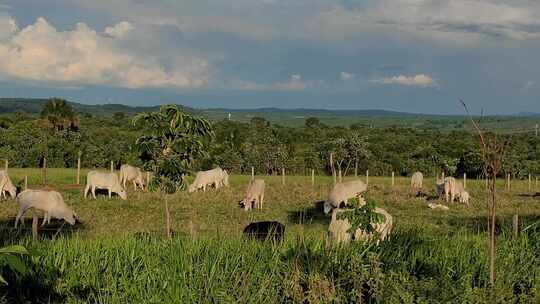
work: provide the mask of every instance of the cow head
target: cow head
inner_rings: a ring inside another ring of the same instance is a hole
[[[77,217],[76,213],[71,210],[68,211],[70,212],[66,212],[63,217],[64,220],[71,225],[75,225],[77,218]]]
[[[327,202],[324,202],[323,209],[324,213],[327,214],[328,214],[333,210],[333,206]]]
[[[8,192],[10,194],[11,198],[15,199],[17,195],[17,188],[13,185],[11,183],[7,183],[5,186],[4,190]]]
[[[123,187],[118,184],[119,185],[116,185],[112,191],[113,192],[117,193],[120,197],[121,199],[126,200],[127,198],[127,193]]]

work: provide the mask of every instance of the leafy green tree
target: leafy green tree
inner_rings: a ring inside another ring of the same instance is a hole
[[[65,100],[56,98],[51,98],[44,106],[40,114],[41,118],[46,119],[50,124],[54,131],[61,131],[67,129],[74,130],[78,130],[78,124],[79,120],[76,113],[74,112],[72,108]]]
[[[306,119],[305,124],[306,127],[309,128],[313,129],[318,128],[322,125],[321,124],[318,118],[314,117],[310,117]]]
[[[190,173],[195,161],[208,156],[207,144],[214,135],[211,125],[206,119],[195,117],[173,105],[163,105],[158,112],[140,113],[133,118],[133,124],[141,128],[142,134],[136,141],[134,147],[140,154],[141,158],[145,160],[146,167],[152,169],[156,175],[149,188],[159,189],[167,193],[172,193],[185,187],[185,176]]]

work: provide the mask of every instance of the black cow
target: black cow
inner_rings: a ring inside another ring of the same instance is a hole
[[[263,221],[251,223],[245,227],[243,233],[245,237],[261,241],[270,240],[274,242],[282,242],[284,238],[285,232],[285,226],[277,221]]]

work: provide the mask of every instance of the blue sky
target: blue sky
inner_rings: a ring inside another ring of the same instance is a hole
[[[174,102],[201,108],[210,107],[251,108],[262,107],[352,109],[383,109],[422,113],[459,114],[464,112],[457,100],[463,98],[473,111],[494,114],[514,113],[522,111],[540,112],[540,2],[524,0],[357,0],[209,0],[205,1],[189,0],[0,0],[0,97],[42,97],[57,96],[84,103],[117,103],[144,105]]]

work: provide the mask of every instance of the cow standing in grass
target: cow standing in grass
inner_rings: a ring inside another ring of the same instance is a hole
[[[140,187],[142,191],[143,189],[144,191],[144,180],[142,172],[139,168],[125,164],[120,167],[120,183],[123,185],[124,189],[128,189],[126,187],[126,182],[132,181],[133,182],[134,190],[137,190],[137,187]]]
[[[13,184],[6,171],[4,170],[0,170],[0,198],[4,198],[6,196],[6,192],[14,199],[16,198],[16,194],[17,190],[15,186]]]
[[[228,181],[228,173],[224,170],[218,167],[217,168],[205,171],[199,171],[196,176],[192,184],[190,184],[188,188],[188,192],[191,193],[195,192],[201,189],[205,191],[208,186],[214,186],[217,190],[222,186],[228,186],[229,182]]]
[[[19,210],[15,222],[15,228],[17,228],[19,220],[23,226],[24,222],[21,217],[30,209],[34,209],[43,213],[44,217],[41,227],[48,223],[50,223],[51,218],[62,219],[74,226],[77,217],[76,213],[66,205],[60,193],[55,191],[37,190],[25,190],[18,195],[16,199],[19,204]]]
[[[104,173],[96,171],[90,171],[87,175],[87,183],[84,192],[84,198],[88,197],[87,196],[89,190],[95,200],[95,189],[107,189],[108,191],[109,198],[111,198],[113,192],[118,194],[123,200],[127,200],[127,193],[121,185],[118,178],[117,174],[113,173]]]
[[[460,202],[468,204],[469,200],[469,193],[465,190],[462,182],[452,177],[447,177],[443,180],[437,182],[437,189],[440,197],[444,194],[445,200],[447,203],[454,202],[457,198]]]
[[[251,181],[247,188],[246,193],[244,199],[239,202],[240,206],[246,211],[251,210],[253,204],[256,209],[262,209],[263,207],[265,187],[265,181],[261,179],[256,179]]]
[[[412,175],[411,180],[411,188],[413,191],[416,190],[421,190],[423,185],[423,174],[420,172],[416,172]]]
[[[338,209],[342,203],[346,205],[348,204],[348,200],[356,197],[360,197],[361,194],[367,191],[367,187],[365,183],[360,180],[355,180],[353,181],[338,183],[333,188],[324,204],[324,211],[327,215],[332,209]],[[364,200],[360,200],[360,204],[361,202]]]

